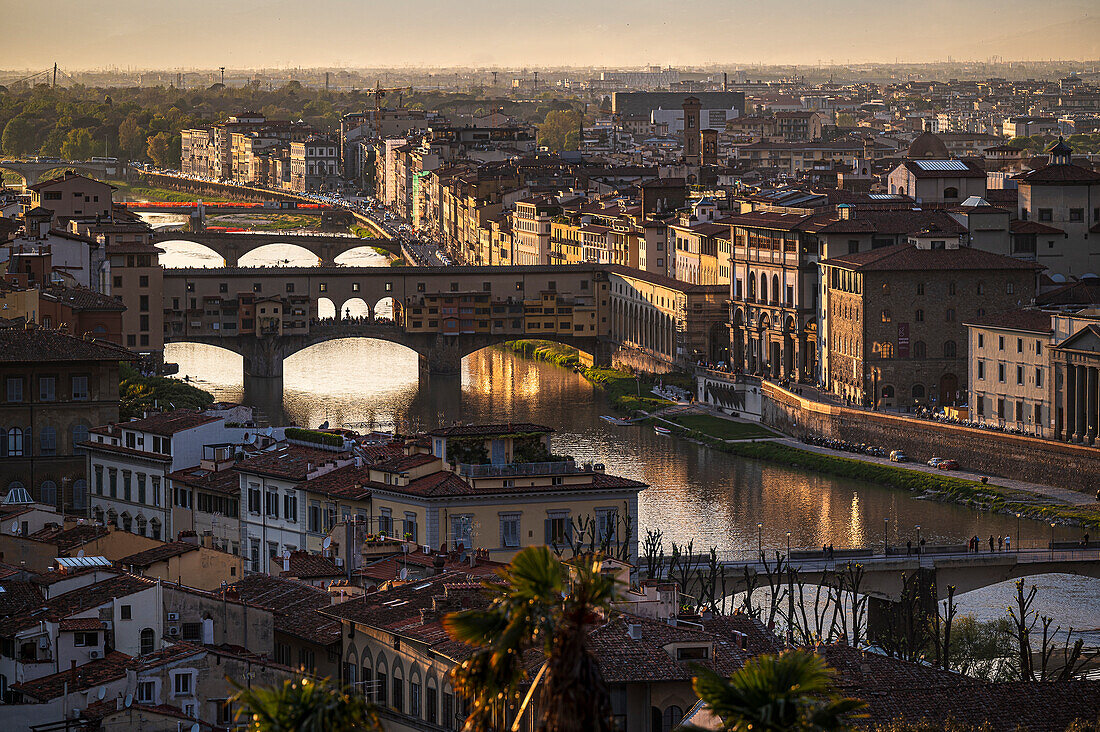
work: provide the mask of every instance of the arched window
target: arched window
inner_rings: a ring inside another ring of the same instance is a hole
[[[768,300],[768,283],[766,274],[761,273],[760,278],[760,301],[766,303]]]
[[[86,480],[79,479],[73,482],[72,505],[74,509],[84,509],[87,505],[87,494],[88,488]]]
[[[140,651],[141,655],[151,654],[155,650],[154,646],[155,640],[155,631],[151,628],[143,628],[140,633]]]
[[[924,313],[923,309],[917,309],[915,312],[915,322],[924,322]]]
[[[912,387],[912,397],[914,400],[919,399],[923,399],[926,393],[925,388],[922,384],[914,384]]]
[[[136,528],[135,533],[139,535],[145,536],[147,528],[147,521],[143,515],[139,514],[136,518],[135,525]]]
[[[132,518],[129,512],[123,512],[121,517],[122,521],[122,527],[124,531],[128,532],[132,532]]]
[[[749,296],[750,300],[755,299],[757,290],[756,279],[755,274],[750,272],[749,279]]]
[[[890,309],[885,309],[881,311],[881,321],[884,323],[888,323],[892,322],[892,315]]]
[[[957,187],[948,187],[944,189],[944,199],[957,199],[959,195]]]
[[[104,524],[104,512],[101,506],[95,506],[93,509],[93,517],[94,521],[100,524]]]
[[[89,430],[88,425],[81,423],[77,423],[72,426],[72,442],[74,446],[77,444],[88,440]]]
[[[880,357],[884,359],[889,359],[894,357],[894,345],[890,342],[883,342],[876,344]]]
[[[661,728],[662,732],[670,732],[678,726],[683,718],[683,712],[682,708],[676,705],[671,705],[664,710],[662,717],[662,723]]]
[[[891,385],[887,385],[882,387],[882,399],[893,399],[895,395],[895,388]]]
[[[44,456],[51,456],[56,455],[56,431],[54,427],[47,425],[42,428],[40,434],[40,454]]]
[[[912,344],[912,357],[921,359],[926,358],[927,354],[926,344],[922,341],[917,341]]]
[[[16,427],[8,429],[6,442],[7,446],[7,451],[6,456],[11,457],[18,457],[24,455],[25,443],[30,441],[30,428],[22,429]]]
[[[57,506],[57,484],[51,480],[46,480],[41,484],[40,491],[40,502],[52,506]]]
[[[944,358],[956,358],[956,343],[952,340],[944,342],[943,349]]]
[[[150,521],[151,537],[152,538],[159,541],[161,538],[161,522],[155,517]]]
[[[772,275],[772,288],[771,295],[773,303],[779,303],[780,293],[779,280],[777,275]]]
[[[116,511],[112,508],[107,511],[106,517],[106,521],[107,525],[117,528],[118,522],[118,516]]]

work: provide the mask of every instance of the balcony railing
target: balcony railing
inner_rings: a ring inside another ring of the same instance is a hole
[[[492,464],[458,464],[457,471],[459,475],[472,478],[501,477],[507,477],[523,475],[559,475],[581,473],[602,472],[604,465],[587,463],[578,467],[573,459],[563,461],[520,463]]]

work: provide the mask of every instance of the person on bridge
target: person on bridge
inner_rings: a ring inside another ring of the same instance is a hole
[[[1007,551],[1011,551],[1011,537],[1007,534],[1004,539],[1006,552]]]
[[[993,535],[990,535],[989,540],[989,545],[991,554],[994,550],[994,544],[995,544]]]
[[[925,539],[922,537],[919,542],[918,553],[918,554],[923,555],[924,551],[925,543]]]
[[[911,540],[907,540],[906,544],[907,548],[907,556],[912,554],[912,542]]]
[[[1004,549],[1004,537],[998,537],[998,551],[1003,551]]]

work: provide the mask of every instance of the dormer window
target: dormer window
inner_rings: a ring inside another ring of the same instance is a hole
[[[676,660],[680,661],[705,660],[709,658],[709,646],[691,646],[689,647],[681,647],[676,649]]]

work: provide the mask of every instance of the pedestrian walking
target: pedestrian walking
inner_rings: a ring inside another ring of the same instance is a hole
[[[990,535],[989,540],[989,545],[991,554],[994,550],[994,539],[993,535]]]
[[[925,539],[922,537],[919,542],[918,554],[919,554],[923,555],[924,551],[925,543]]]
[[[907,540],[906,544],[907,548],[907,556],[912,554],[912,542],[911,540]]]
[[[1005,545],[1006,551],[1011,551],[1011,537],[1008,535],[1006,535],[1004,541],[1005,541]]]
[[[998,551],[1003,551],[1004,549],[1004,537],[998,537]]]

